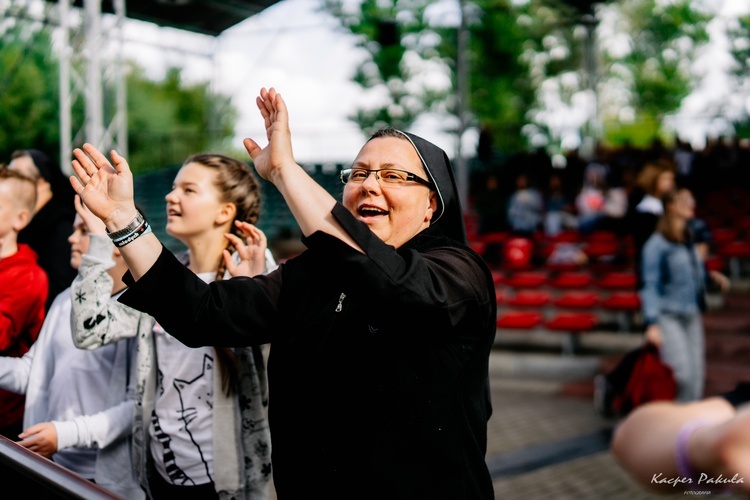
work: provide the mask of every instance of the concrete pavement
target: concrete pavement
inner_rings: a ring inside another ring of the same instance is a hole
[[[491,383],[494,411],[489,423],[487,462],[494,479],[495,496],[496,500],[540,500],[544,499],[567,500],[620,500],[663,499],[667,497],[650,493],[634,482],[617,463],[609,451],[609,440],[618,420],[599,416],[594,410],[591,395],[583,391],[571,391],[570,387],[585,383],[598,373],[601,359],[624,353],[640,344],[641,336],[636,334],[599,332],[584,335],[581,340],[581,355],[564,356],[557,351],[561,341],[558,334],[541,331],[527,332],[499,331],[490,365]],[[523,339],[535,348],[524,352],[518,348]],[[735,495],[721,495],[726,499],[748,497]]]

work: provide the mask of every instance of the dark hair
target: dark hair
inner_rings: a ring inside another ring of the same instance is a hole
[[[389,137],[393,137],[402,139],[408,142],[408,138],[403,135],[400,131],[391,127],[386,127],[378,130],[371,135],[367,142],[371,140],[376,138]]]

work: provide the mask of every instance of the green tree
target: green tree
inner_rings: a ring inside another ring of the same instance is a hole
[[[689,66],[696,48],[708,40],[705,28],[709,18],[687,0],[664,2],[653,0],[622,0],[606,2],[558,2],[551,12],[546,27],[535,39],[541,45],[532,45],[524,56],[530,61],[531,75],[538,93],[528,129],[537,134],[545,136],[548,144],[555,145],[565,140],[560,134],[556,135],[549,116],[572,115],[589,105],[588,114],[578,118],[577,128],[614,145],[626,142],[645,145],[661,135],[664,116],[675,111],[692,89],[693,81]],[[587,60],[587,49],[593,49],[592,55]],[[571,119],[567,127],[575,127],[576,123]]]
[[[456,115],[457,59],[457,27],[429,20],[429,9],[434,3],[427,0],[393,1],[388,3],[365,0],[354,10],[346,10],[350,3],[342,0],[327,0],[324,7],[341,21],[341,25],[359,38],[359,45],[371,56],[358,67],[352,79],[375,96],[387,95],[375,106],[362,107],[350,117],[366,135],[385,125],[408,129],[421,114],[434,113],[447,117]],[[480,0],[470,5],[470,70],[469,107],[476,120],[492,133],[497,144],[504,148],[513,149],[522,146],[520,131],[524,124],[524,117],[534,93],[527,84],[525,64],[518,57],[526,40],[527,32],[516,23],[515,9],[509,0]],[[450,84],[441,86],[430,86],[421,77],[428,71],[444,75]],[[458,122],[454,119],[444,121],[446,131],[457,132]]]
[[[419,79],[420,74],[432,66],[443,67],[445,63],[437,49],[440,39],[436,29],[426,24],[424,20],[425,11],[430,5],[429,0],[411,0],[407,2],[380,2],[376,0],[364,0],[355,11],[348,10],[349,3],[343,0],[324,0],[325,8],[339,19],[342,26],[358,37],[358,45],[368,53],[369,57],[356,70],[353,80],[372,94],[374,104],[359,109],[349,117],[368,135],[385,125],[408,129],[419,115],[432,109],[445,98],[445,88],[432,86]]]
[[[14,150],[34,147],[44,151],[54,157],[59,156],[58,83],[58,63],[49,51],[50,39],[48,31],[43,29],[30,32],[14,24],[4,30],[0,40],[0,162],[8,162],[11,154]]]
[[[127,82],[128,147],[130,162],[138,172],[156,169],[164,165],[180,163],[190,154],[201,150],[230,151],[237,115],[228,96],[212,92],[208,82],[187,83],[183,81],[180,68],[169,69],[162,80],[156,81],[149,79],[142,68],[131,61],[128,65]],[[6,19],[0,26],[0,133],[0,162],[7,162],[15,149],[35,148],[43,150],[56,159],[59,155],[60,145],[59,93],[59,62],[57,54],[52,50],[52,28],[42,23]],[[113,88],[104,88],[105,121],[114,115],[115,92]],[[80,98],[73,102],[72,120],[75,126],[84,122],[85,102]]]
[[[736,20],[727,30],[727,34],[730,41],[731,53],[734,59],[735,63],[732,74],[734,79],[733,86],[736,91],[741,95],[746,95],[750,94],[750,15],[738,17]],[[733,123],[736,134],[741,137],[750,137],[750,114],[747,109],[738,108],[734,110]]]
[[[607,1],[585,0],[475,0],[466,2],[470,35],[470,73],[469,106],[476,124],[491,132],[495,145],[504,150],[516,150],[530,144],[560,145],[565,127],[552,121],[561,114],[575,115],[593,91],[599,94],[599,116],[604,122],[605,137],[615,140],[643,137],[646,143],[658,135],[664,115],[677,109],[692,87],[688,64],[696,47],[707,40],[705,26],[709,18],[686,0],[662,1],[650,0]],[[426,19],[430,4],[427,0],[362,1],[356,9],[347,11],[344,0],[327,0],[324,6],[352,33],[360,37],[360,44],[371,55],[359,68],[354,80],[367,89],[386,89],[389,99],[376,108],[361,108],[353,118],[365,133],[385,123],[406,127],[425,112],[455,113],[456,63],[456,27],[441,27]],[[424,62],[438,63],[447,72],[452,85],[435,94],[411,83]],[[396,25],[397,38],[390,37],[385,44],[380,27],[383,21]],[[589,123],[580,119],[567,125],[578,137]],[[611,38],[616,35],[618,40],[626,39],[628,50],[613,51]],[[623,110],[631,110],[632,120],[642,127],[623,123]],[[587,39],[588,28],[596,28],[593,37]],[[594,57],[588,57],[586,49],[594,47]],[[616,30],[614,34],[603,33],[604,29]],[[588,132],[599,133],[596,125]]]
[[[476,10],[469,23],[470,41],[470,62],[469,107],[477,122],[492,134],[493,143],[499,150],[508,151],[523,149],[526,144],[522,131],[527,122],[527,114],[534,100],[534,89],[529,78],[529,66],[521,56],[530,43],[534,43],[539,18],[531,22],[518,22],[532,20],[523,12],[530,7],[516,7],[511,1],[479,0],[473,4]]]
[[[154,81],[144,77],[144,70],[131,62],[127,80],[128,96],[128,142],[130,161],[136,172],[153,170],[165,165],[180,163],[190,154],[204,150],[225,151],[229,148],[237,118],[237,111],[230,106],[231,100],[228,96],[212,93],[207,82],[188,84],[182,81],[181,68],[170,68],[162,80]]]
[[[631,102],[634,108],[637,123],[654,123],[659,127],[648,140],[659,137],[665,115],[678,109],[682,101],[692,90],[693,80],[689,66],[697,47],[708,41],[706,27],[709,17],[695,8],[689,0],[682,0],[666,3],[649,0],[638,0],[618,3],[617,8],[627,22],[628,30],[631,34],[632,51],[621,58],[609,58],[608,67],[619,66],[631,79]],[[616,134],[620,128],[619,121],[614,113],[608,115],[610,133]]]

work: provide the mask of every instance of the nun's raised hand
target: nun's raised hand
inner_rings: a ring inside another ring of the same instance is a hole
[[[265,148],[261,148],[254,139],[247,138],[242,142],[253,160],[255,168],[259,175],[270,182],[275,183],[275,174],[285,166],[296,165],[293,154],[292,148],[288,114],[285,102],[279,93],[273,87],[268,90],[262,88],[259,95],[256,99],[256,104],[264,120],[268,144]]]
[[[105,222],[109,230],[117,230],[128,225],[137,212],[135,206],[133,192],[133,176],[126,160],[113,149],[110,154],[112,163],[97,149],[92,144],[84,144],[82,149],[76,148],[73,152],[75,158],[72,162],[73,169],[78,177],[70,176],[70,181],[73,188],[91,212]]]
[[[232,243],[236,250],[240,260],[239,265],[234,262],[228,250],[223,251],[224,259],[227,269],[233,277],[240,276],[252,277],[262,273],[266,268],[266,257],[267,239],[265,234],[257,227],[249,223],[241,221],[235,221],[236,226],[244,236],[245,242],[239,237],[230,233],[225,234],[225,237]]]

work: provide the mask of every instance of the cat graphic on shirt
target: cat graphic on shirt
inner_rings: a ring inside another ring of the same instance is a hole
[[[204,355],[201,371],[191,380],[174,379],[173,385],[179,396],[181,407],[175,410],[180,415],[179,420],[184,424],[183,428],[194,445],[197,454],[205,467],[207,476],[211,478],[209,466],[199,445],[195,440],[191,432],[190,425],[202,412],[212,412],[212,393],[202,394],[197,391],[201,384],[195,384],[204,377],[212,377],[214,360],[210,355]],[[176,463],[174,455],[171,449],[171,438],[161,431],[156,413],[152,415],[157,436],[163,447],[164,464],[173,483],[178,485],[195,484]],[[163,387],[163,374],[159,373],[159,386]],[[212,388],[212,383],[207,386]]]

